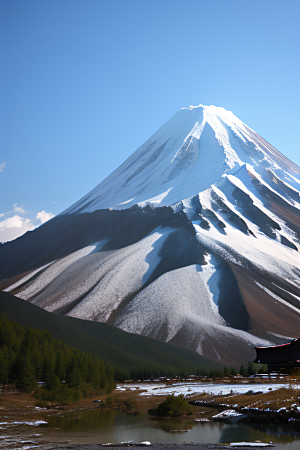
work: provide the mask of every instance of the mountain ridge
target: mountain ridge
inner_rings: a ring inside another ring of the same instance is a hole
[[[152,337],[188,348],[216,361],[235,366],[246,359],[251,361],[255,345],[267,345],[299,337],[300,311],[300,168],[273,147],[231,113],[223,108],[200,106],[179,111],[108,177],[85,196],[57,217],[15,241],[0,246],[0,279],[5,279],[2,288],[49,311],[91,321],[107,322],[129,332]]]

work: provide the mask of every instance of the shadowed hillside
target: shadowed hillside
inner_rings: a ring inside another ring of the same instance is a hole
[[[145,337],[127,333],[115,327],[106,324],[86,321],[65,316],[51,314],[38,307],[7,293],[0,291],[0,312],[6,315],[10,320],[14,320],[22,326],[30,326],[42,330],[48,330],[54,338],[62,341],[83,351],[94,354],[101,359],[109,362],[117,368],[117,376],[126,377],[130,376],[135,378],[164,375],[186,374],[206,372],[223,368],[223,366],[188,350]]]

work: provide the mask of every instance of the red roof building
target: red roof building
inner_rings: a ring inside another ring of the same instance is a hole
[[[300,340],[299,338],[285,344],[275,346],[265,347],[256,347],[257,356],[254,363],[258,363],[267,364],[269,371],[277,370],[286,371],[291,371],[293,368],[300,367]]]

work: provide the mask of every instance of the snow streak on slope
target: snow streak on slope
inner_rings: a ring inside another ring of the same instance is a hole
[[[49,268],[47,265],[38,270],[33,272],[16,283],[12,285],[7,289],[4,290],[8,292],[15,291],[20,285],[19,292],[21,292],[18,296],[26,300],[27,300],[37,295],[40,291],[44,290],[47,285],[53,280],[62,272],[66,270],[67,268],[86,256],[92,253],[97,249],[99,251],[106,241],[104,241],[91,246],[88,246],[73,253],[59,261],[52,263]],[[37,275],[42,269],[44,269],[41,274]],[[26,283],[26,286],[23,285]]]
[[[143,329],[150,337],[160,338],[163,334],[167,341],[171,340],[180,329],[184,320],[193,316],[205,318],[208,321],[214,323],[225,324],[224,320],[219,315],[218,310],[213,300],[212,294],[209,290],[207,284],[202,278],[203,271],[201,266],[194,265],[168,272],[160,277],[140,293],[135,298],[125,310],[122,316],[122,320],[115,323],[126,331],[144,334]]]
[[[209,229],[204,229],[200,226],[198,221],[194,221],[194,227],[197,233],[198,240],[207,247],[213,250],[225,259],[248,269],[250,263],[256,267],[266,271],[270,274],[282,278],[299,287],[300,287],[300,279],[296,277],[293,268],[299,266],[299,253],[275,240],[269,238],[259,230],[258,226],[246,219],[237,212],[236,217],[241,220],[241,228],[240,229],[229,219],[215,209],[213,218],[205,216],[209,224]],[[211,194],[215,189],[210,189],[199,195],[202,206],[206,207],[206,211],[213,211]],[[214,218],[225,224],[223,233],[221,233],[215,222]],[[253,230],[253,234],[246,234],[249,229]],[[228,203],[223,198],[224,204]]]
[[[30,283],[26,283],[18,293],[18,297],[25,299],[52,312],[58,312],[83,319],[92,320],[106,321],[112,312],[128,294],[141,288],[150,276],[160,260],[158,253],[164,241],[173,230],[166,228],[155,231],[145,238],[137,243],[120,250],[92,253],[96,246],[89,246],[62,259],[52,265]],[[8,291],[14,292],[11,285]]]
[[[124,311],[122,317],[116,320],[116,325],[125,331],[144,335],[176,344],[181,343],[185,334],[185,346],[196,351],[205,356],[220,361],[220,355],[225,352],[238,353],[241,359],[251,355],[251,348],[253,352],[253,345],[267,345],[268,342],[261,340],[246,332],[229,328],[224,320],[220,315],[216,306],[213,301],[213,296],[209,289],[201,266],[190,266],[170,272],[163,275],[140,293],[134,299]],[[211,342],[207,348],[207,338]]]

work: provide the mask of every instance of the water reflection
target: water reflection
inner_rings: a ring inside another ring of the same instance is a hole
[[[295,430],[294,428],[287,424],[275,425],[277,424],[258,424],[244,425],[236,425],[224,426],[221,437],[221,443],[233,442],[233,440],[243,440],[247,441],[260,440],[263,442],[268,442],[271,440],[274,444],[281,443],[289,443],[297,440],[299,445],[300,435],[299,431]]]
[[[90,410],[92,411],[86,411],[74,413],[70,415],[64,416],[49,417],[48,422],[48,427],[53,428],[58,428],[67,431],[85,431],[100,430],[98,429],[113,427],[115,418],[115,411]]]
[[[212,444],[259,440],[263,442],[273,442],[278,450],[296,450],[300,448],[300,433],[294,427],[287,424],[228,424],[209,422],[197,423],[191,420],[171,419],[154,420],[149,418],[147,414],[142,414],[135,416],[126,414],[119,411],[105,411],[100,409],[91,411],[85,411],[62,417],[50,417],[47,425],[48,431],[55,429],[62,433],[81,433],[82,439],[85,435],[89,442],[94,441],[98,443],[104,443],[108,442],[115,443],[130,441],[137,443],[147,440],[153,443],[160,443],[164,444],[171,443],[180,444],[186,442],[200,443],[204,444],[208,443]]]
[[[196,422],[192,421],[176,419],[171,420],[169,419],[160,419],[162,420],[154,421],[152,419],[152,425],[156,428],[160,429],[168,433],[180,433],[178,434],[185,433],[191,431]]]

